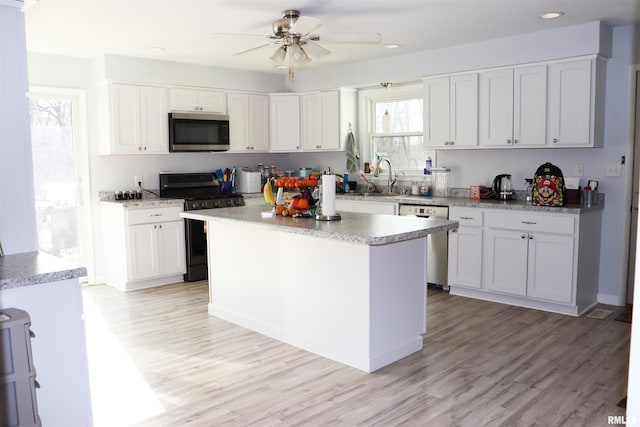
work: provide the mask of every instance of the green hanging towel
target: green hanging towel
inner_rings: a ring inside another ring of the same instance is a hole
[[[355,173],[358,171],[359,149],[357,144],[355,140],[353,132],[349,130],[346,140],[345,150],[347,159],[346,162],[346,170],[350,173]]]

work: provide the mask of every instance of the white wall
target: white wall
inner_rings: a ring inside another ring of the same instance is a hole
[[[35,215],[29,112],[26,95],[27,87],[27,67],[24,16],[19,8],[0,4],[0,200],[0,241],[6,254],[22,253],[37,250],[38,246]]]

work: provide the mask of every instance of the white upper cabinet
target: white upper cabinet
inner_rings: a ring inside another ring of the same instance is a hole
[[[151,154],[168,153],[168,102],[167,89],[163,87],[128,85],[130,84],[107,83],[99,86],[98,90],[99,106],[104,111],[100,114],[101,154]]]
[[[269,99],[268,95],[240,93],[228,93],[228,97],[227,101],[230,124],[230,148],[229,152],[265,152],[269,150]]]
[[[227,114],[226,93],[222,91],[201,89],[170,88],[170,105],[172,111],[194,111]]]
[[[443,149],[460,148],[510,148],[599,147],[603,145],[604,115],[604,104],[606,63],[603,58],[596,56],[587,56],[583,59],[561,60],[497,69],[483,70],[476,73],[457,74],[424,79],[424,141],[427,146]]]
[[[527,147],[544,145],[546,132],[546,65],[488,71],[480,74],[479,131],[479,146],[489,146],[502,148],[513,147]]]
[[[597,59],[587,59],[567,62],[554,63],[549,65],[549,77],[548,128],[547,137],[549,145],[565,147],[597,147],[602,145],[602,122],[603,118],[602,109],[604,102],[604,61]]]
[[[341,137],[340,126],[341,120],[340,95],[338,91],[328,91],[319,93],[307,94],[301,95],[301,116],[302,148],[306,151],[337,151],[341,149]]]
[[[466,148],[477,146],[478,142],[478,73],[464,74],[424,79],[425,96],[424,101],[424,134],[425,142],[428,146],[440,148]]]
[[[270,94],[270,101],[269,109],[270,119],[270,151],[279,152],[300,151],[300,96],[296,94]]]
[[[277,152],[308,151],[339,151],[343,149],[343,143],[352,125],[355,125],[356,117],[357,92],[349,89],[342,89],[318,92],[296,94],[292,93],[270,94],[270,151]]]

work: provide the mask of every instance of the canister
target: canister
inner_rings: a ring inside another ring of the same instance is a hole
[[[434,196],[437,197],[448,197],[449,193],[449,182],[450,168],[444,167],[439,167],[437,168],[432,168],[431,172],[433,176]]]

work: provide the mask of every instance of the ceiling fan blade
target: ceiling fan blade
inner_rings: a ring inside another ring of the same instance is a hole
[[[208,33],[208,36],[219,38],[234,38],[257,39],[268,39],[269,37],[270,36],[251,34],[246,34],[226,33]]]
[[[319,19],[311,17],[305,16],[300,16],[294,23],[290,31],[299,34],[305,35],[309,34],[314,31],[321,26]]]
[[[320,41],[324,43],[340,43],[363,44],[379,44],[382,38],[380,33],[335,33],[333,34],[327,34],[319,35],[316,41]]]
[[[313,57],[321,57],[330,54],[331,52],[327,49],[312,41],[306,41],[306,42],[303,46],[303,48],[307,53]]]
[[[234,54],[234,56],[244,55],[245,54],[262,49],[268,47],[278,44],[278,42],[273,42],[261,45],[245,50],[239,52]]]

